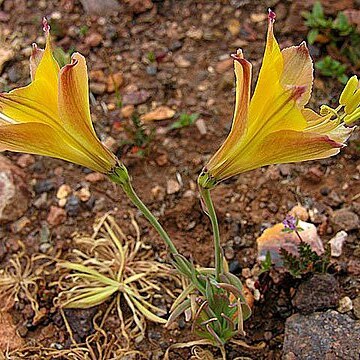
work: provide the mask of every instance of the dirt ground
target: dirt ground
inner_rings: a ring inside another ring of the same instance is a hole
[[[210,223],[202,211],[195,183],[202,167],[223,141],[229,131],[234,101],[234,77],[229,55],[241,46],[246,58],[253,62],[255,79],[261,62],[264,47],[267,8],[272,7],[277,13],[275,32],[281,47],[297,44],[306,38],[307,31],[299,12],[311,8],[312,2],[219,0],[209,1],[119,1],[120,9],[117,15],[98,16],[87,14],[78,0],[35,1],[31,0],[0,0],[0,41],[13,49],[12,58],[5,64],[1,74],[0,91],[6,91],[29,83],[28,60],[31,43],[36,42],[43,47],[44,39],[41,28],[41,18],[47,15],[52,29],[53,43],[68,53],[75,49],[86,56],[90,75],[91,103],[94,125],[99,136],[126,164],[133,179],[134,186],[143,200],[159,218],[181,252],[203,266],[213,265]],[[231,268],[244,281],[242,269],[251,268],[256,264],[257,251],[256,240],[264,229],[283,220],[287,212],[297,203],[316,214],[312,218],[325,245],[339,229],[332,222],[334,212],[340,209],[349,209],[360,216],[360,189],[359,135],[355,132],[345,149],[335,157],[320,161],[265,167],[227,181],[213,191],[213,199],[217,210],[224,249]],[[163,242],[125,197],[121,190],[105,179],[93,176],[86,169],[58,160],[36,156],[24,157],[20,154],[6,153],[7,157],[23,168],[30,191],[30,205],[20,220],[5,223],[0,230],[1,245],[0,266],[4,268],[12,255],[19,251],[18,240],[22,242],[28,255],[40,252],[53,255],[60,251],[65,254],[72,249],[74,232],[91,234],[95,218],[111,210],[119,223],[125,227],[129,208],[135,213],[145,242],[150,244],[158,258],[168,261]],[[229,359],[281,359],[285,319],[296,311],[292,306],[291,297],[300,281],[286,278],[278,284],[267,278],[267,288],[260,300],[255,302],[253,316],[245,323],[246,337],[241,340],[254,347],[264,342],[264,347],[258,350],[230,344],[226,348]],[[38,299],[46,314],[36,325],[28,300],[20,298],[9,312],[21,344],[38,342],[46,346],[56,343],[69,346],[68,333],[59,311],[51,303],[59,290],[47,283],[39,290]],[[333,260],[335,277],[340,281],[339,295],[355,298],[359,293],[360,252],[358,227],[350,231],[342,256]],[[149,359],[157,359],[172,343],[188,341],[196,338],[182,320],[175,329],[168,330],[149,322],[146,337],[133,347],[145,352]],[[144,128],[150,139],[150,145],[143,149],[137,144],[131,144],[132,137],[128,128],[134,129],[129,114],[145,115],[160,105],[175,110],[175,117],[167,120],[145,122]],[[316,110],[322,104],[334,105],[342,86],[338,81],[317,76],[310,105]],[[67,311],[68,320],[77,341],[82,342],[93,331],[92,318],[98,309]],[[73,194],[64,206],[64,216],[60,219],[49,217],[52,207],[59,207],[58,190],[63,183],[69,185]],[[169,129],[170,124],[182,113],[200,114],[196,124],[179,129]],[[356,1],[327,1],[323,3],[331,15],[342,9],[356,8]],[[189,350],[173,351],[171,359],[188,359],[190,354]],[[106,323],[106,331],[117,334],[117,320]],[[48,233],[46,249],[41,248],[44,231]],[[316,58],[321,56],[315,45],[309,48]],[[79,191],[84,188],[89,191],[81,201]],[[118,83],[115,91],[111,84],[116,77]]]

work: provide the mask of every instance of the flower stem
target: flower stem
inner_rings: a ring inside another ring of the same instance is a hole
[[[142,212],[145,217],[157,231],[168,247],[172,255],[178,255],[178,251],[167,233],[163,228],[156,218],[141,200],[137,195],[135,191],[132,186],[130,177],[125,166],[121,164],[117,167],[108,175],[111,180],[116,183],[120,185],[128,197],[138,209]]]
[[[200,185],[200,191],[201,195],[206,207],[206,212],[209,217],[211,221],[213,232],[214,245],[215,257],[215,277],[219,282],[220,276],[223,272],[223,253],[220,242],[220,235],[217,217],[211,197],[210,190],[204,188]]]

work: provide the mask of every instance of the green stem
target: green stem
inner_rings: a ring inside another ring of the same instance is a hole
[[[220,278],[220,274],[223,273],[223,254],[220,242],[220,235],[217,217],[211,197],[210,190],[204,188],[200,186],[200,192],[206,206],[207,213],[211,221],[213,232],[214,243],[215,257],[215,275],[217,280],[221,279]]]
[[[138,209],[142,212],[145,217],[157,231],[168,247],[170,251],[173,255],[178,255],[178,252],[175,246],[166,232],[156,218],[141,200],[137,195],[132,186],[130,178],[128,174],[127,170],[124,165],[119,165],[121,166],[116,167],[112,173],[108,175],[111,180],[116,183],[120,185],[129,198]]]

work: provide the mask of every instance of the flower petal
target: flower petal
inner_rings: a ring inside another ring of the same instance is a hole
[[[30,63],[33,82],[27,86],[13,90],[8,93],[4,93],[0,94],[0,112],[12,119],[16,119],[17,122],[25,123],[30,122],[41,122],[45,124],[55,125],[58,121],[57,95],[58,91],[57,89],[59,66],[51,54],[50,36],[47,34],[47,40],[46,47],[44,51],[35,48]]]
[[[23,152],[53,157],[69,161],[89,168],[96,171],[103,172],[104,169],[100,166],[87,155],[67,141],[67,134],[63,132],[54,129],[46,124],[38,123],[24,123],[22,124],[4,125],[0,124],[0,151],[8,150],[18,152]]]
[[[59,95],[58,99],[59,115],[63,128],[87,148],[91,149],[92,152],[104,160],[108,165],[111,158],[113,163],[116,161],[114,155],[105,148],[98,139],[95,133],[91,120],[89,103],[88,80],[87,70],[85,58],[79,52],[72,55],[72,63],[67,65],[61,69],[59,80]]]
[[[288,163],[319,159],[325,158],[337,154],[344,145],[333,140],[329,136],[307,132],[301,132],[289,130],[282,130],[270,134],[259,144],[255,146],[251,145],[244,148],[241,154],[227,171],[224,177],[225,178],[270,164]]]
[[[283,72],[281,78],[281,83],[285,88],[288,86],[304,86],[306,90],[305,90],[303,95],[297,101],[300,106],[304,106],[309,100],[311,96],[312,85],[313,81],[313,63],[306,45],[304,41],[298,46],[293,46],[282,50],[282,54],[284,62],[284,67]]]
[[[211,170],[212,174],[216,175],[217,171],[222,171],[223,168],[227,166],[227,162],[231,156],[231,151],[240,140],[246,131],[248,109],[250,96],[251,82],[251,72],[252,66],[248,61],[244,59],[240,50],[237,54],[233,56],[234,60],[234,67],[236,79],[236,97],[235,108],[231,131],[221,147],[212,158],[208,164],[207,168]]]
[[[287,129],[301,131],[306,127],[306,122],[296,105],[296,101],[301,98],[306,90],[303,86],[296,86],[298,85],[284,87],[281,82],[284,66],[284,59],[273,33],[274,16],[270,13],[265,53],[256,88],[249,107],[248,132],[249,139],[255,136],[265,136],[271,132]]]

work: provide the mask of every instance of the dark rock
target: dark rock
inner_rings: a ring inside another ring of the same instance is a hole
[[[359,229],[360,222],[359,221],[359,216],[353,212],[347,209],[345,209],[335,210],[331,218],[331,222],[335,230],[335,231],[344,230],[348,232],[349,231]]]
[[[36,194],[39,194],[46,193],[55,189],[55,184],[52,180],[48,179],[44,179],[46,180],[38,180],[34,186],[34,190]]]
[[[3,223],[16,220],[22,216],[28,208],[29,202],[29,192],[27,188],[26,175],[20,168],[13,164],[10,160],[3,156],[0,156],[0,223]]]
[[[360,321],[355,321],[345,314],[340,314],[332,309],[324,313],[314,313],[310,315],[306,315],[296,314],[287,319],[285,327],[285,338],[283,348],[283,359],[309,360],[326,359],[339,359],[348,360],[359,359],[360,351]]]
[[[324,188],[323,186],[320,190],[321,195],[325,196],[329,195],[330,191],[330,190],[326,185]]]
[[[155,76],[157,73],[157,67],[153,65],[150,65],[146,67],[146,71],[148,75]]]
[[[80,202],[78,198],[75,196],[73,195],[69,197],[65,206],[66,212],[67,210],[68,215],[74,217],[78,215],[80,207]]]
[[[229,269],[230,273],[236,274],[240,272],[240,265],[239,261],[235,259],[236,260],[232,260],[229,264]]]
[[[172,43],[171,44],[169,48],[170,51],[174,51],[173,52],[182,48],[183,44],[181,41],[177,40]]]
[[[335,208],[342,204],[344,201],[335,191],[331,191],[328,195],[328,196],[324,201],[324,203],[334,208]]]
[[[318,310],[326,309],[335,307],[338,305],[339,297],[339,285],[337,280],[331,274],[315,274],[314,276],[300,284],[300,285],[292,301],[293,306],[297,308],[300,312],[305,314],[314,312]]]
[[[93,329],[93,317],[97,311],[97,307],[93,307],[88,309],[65,309],[66,317],[70,327],[74,333],[75,341],[83,341],[89,333],[92,333]]]

